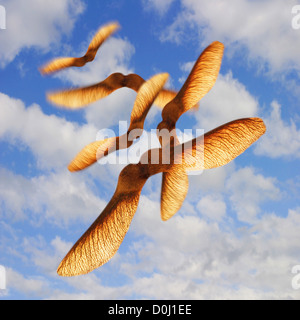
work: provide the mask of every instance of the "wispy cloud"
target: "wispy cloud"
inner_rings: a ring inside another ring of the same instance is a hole
[[[252,223],[256,221],[259,214],[261,213],[260,208],[260,204],[271,200],[275,201],[280,199],[280,189],[276,185],[276,180],[271,177],[264,177],[263,175],[255,173],[254,168],[246,167],[236,171],[231,175],[226,184],[226,188],[230,195],[229,197],[233,207],[237,214],[238,220],[245,222]]]
[[[0,140],[5,149],[3,154],[30,154],[30,164],[20,157],[13,160],[18,164],[18,170],[4,156],[0,166],[0,238],[1,260],[7,271],[7,297],[65,299],[299,299],[299,292],[291,287],[291,268],[299,262],[299,245],[300,209],[297,203],[299,186],[296,168],[291,174],[281,169],[272,171],[272,158],[299,160],[300,143],[296,117],[286,116],[291,109],[282,111],[286,104],[282,96],[282,107],[275,99],[271,104],[270,110],[263,114],[262,104],[269,105],[264,99],[248,89],[246,76],[242,82],[237,70],[220,74],[215,86],[201,102],[199,111],[190,113],[194,125],[207,131],[227,121],[242,117],[263,116],[268,131],[252,148],[256,154],[267,157],[254,157],[251,151],[246,156],[220,168],[204,171],[202,175],[189,177],[190,188],[182,209],[167,223],[160,220],[160,200],[161,176],[152,177],[145,186],[136,215],[119,251],[110,262],[89,275],[71,279],[60,279],[56,273],[57,266],[70,247],[102,210],[115,189],[121,166],[96,164],[86,172],[72,174],[67,171],[68,162],[87,144],[95,140],[98,130],[118,125],[119,120],[129,120],[136,93],[124,88],[69,118],[80,120],[80,124],[63,117],[64,111],[54,108],[51,116],[43,103],[29,105],[18,98],[23,96],[21,91],[12,96],[0,93]],[[290,8],[296,1],[203,1],[193,0],[167,1],[143,0],[141,11],[155,10],[164,29],[161,40],[189,43],[192,53],[215,39],[225,42],[227,54],[237,55],[246,66],[247,60],[255,61],[254,72],[261,66],[273,74],[287,72],[293,67],[299,71],[298,31],[292,29]],[[4,0],[7,11],[7,29],[0,33],[0,65],[4,67],[26,48],[37,48],[47,52],[56,44],[62,48],[61,52],[81,55],[89,41],[78,43],[72,31],[85,6],[82,0],[42,1]],[[141,49],[144,39],[141,35],[136,46],[138,33],[128,33],[128,39],[114,36],[104,44],[93,63],[61,73],[47,82],[62,87],[87,85],[101,81],[111,72],[131,73],[138,64],[141,75],[153,72],[151,63],[134,64],[135,51],[148,61],[149,56]],[[165,55],[181,72],[172,69],[172,77],[183,82],[193,64],[192,57],[182,57],[182,51],[174,49],[174,55]],[[33,81],[25,64],[23,81]],[[129,24],[124,13],[133,8],[123,5],[122,19]],[[250,80],[261,85],[260,78],[249,73]],[[153,107],[153,115],[146,121],[153,121],[159,111]],[[291,190],[288,200],[276,202]],[[116,13],[106,4],[107,15]],[[188,115],[180,125],[190,125]],[[61,45],[60,40],[69,36],[71,40]],[[141,30],[152,29],[146,22]],[[177,12],[177,16],[167,16],[168,12]],[[9,92],[16,92],[12,82]],[[164,18],[172,24],[167,27]],[[46,56],[38,55],[40,62]],[[297,78],[291,82],[297,87]]]
[[[0,93],[0,102],[3,107],[0,110],[0,137],[8,142],[17,149],[25,145],[30,148],[31,152],[35,155],[37,162],[37,166],[44,169],[51,169],[64,166],[70,161],[80,148],[96,137],[97,129],[93,125],[85,124],[81,126],[74,122],[70,122],[58,116],[45,114],[39,105],[34,104],[28,107],[19,99],[12,98],[4,94]]]
[[[220,74],[214,87],[200,102],[200,111],[194,114],[197,121],[197,126],[203,128],[207,131],[212,129],[224,123],[240,118],[258,116],[259,109],[259,105],[257,100],[238,79],[234,77],[231,71],[224,75]]]
[[[194,28],[198,27],[198,32],[199,44],[204,46],[213,39],[221,41],[225,44],[229,51],[237,53],[245,48],[249,58],[265,65],[265,70],[273,74],[284,71],[288,72],[293,68],[299,70],[300,66],[298,56],[300,55],[299,48],[294,45],[298,40],[299,33],[291,27],[292,16],[291,11],[293,6],[297,4],[296,0],[284,1],[279,0],[273,1],[270,0],[261,2],[248,0],[236,1],[223,1],[181,0],[182,9],[172,24],[168,26],[161,36],[161,41],[173,41],[179,43],[186,40],[186,38],[195,33]],[[159,6],[153,1],[152,5],[159,9]]]
[[[297,128],[296,124],[293,119],[290,119],[290,124],[282,119],[281,112],[281,106],[278,102],[274,100],[271,104],[271,111],[269,116],[267,116],[265,120],[268,130],[267,134],[259,141],[255,148],[255,153],[258,155],[264,155],[273,158],[283,158],[292,160],[300,158],[300,129]]]
[[[153,9],[157,11],[160,15],[164,15],[168,10],[174,1],[175,0],[163,0],[165,1],[157,0],[144,0],[142,1],[145,9],[148,10]]]
[[[26,1],[18,0],[3,1],[7,14],[7,28],[5,32],[1,32],[0,37],[1,46],[0,51],[0,67],[4,67],[13,60],[25,48],[33,47],[48,51],[51,49],[50,45],[59,42],[62,36],[71,32],[78,17],[84,10],[84,3],[80,0],[71,0],[51,1],[47,0],[42,2],[37,0],[28,0]]]

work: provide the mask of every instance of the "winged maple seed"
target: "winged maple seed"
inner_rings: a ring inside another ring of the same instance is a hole
[[[224,49],[224,45],[217,41],[207,47],[202,53],[198,59],[184,84],[174,99],[166,105],[162,112],[162,121],[158,126],[158,131],[160,140],[162,147],[171,148],[171,146],[180,144],[176,136],[174,136],[176,124],[181,115],[190,110],[192,106],[196,105],[213,87],[217,79],[220,70]],[[173,166],[173,169],[163,173],[162,178],[161,201],[161,217],[163,221],[170,219],[181,207],[187,194],[189,185],[187,174],[183,167]],[[171,137],[165,137],[161,136],[161,132],[173,133]]]
[[[143,154],[138,164],[131,164],[125,167],[120,174],[116,190],[112,198],[103,211],[91,226],[74,245],[58,267],[58,274],[64,276],[72,276],[85,274],[99,267],[111,259],[117,251],[123,240],[129,228],[134,215],[137,209],[141,192],[146,181],[152,176],[159,173],[163,173],[162,197],[162,219],[167,220],[178,210],[185,199],[188,187],[187,171],[215,168],[227,164],[241,154],[252,144],[264,134],[266,129],[262,120],[258,118],[246,118],[232,121],[188,142],[180,144],[176,136],[171,141],[165,142],[163,137],[159,136],[162,148],[150,150]],[[169,133],[175,129],[176,123],[180,116],[197,103],[211,89],[215,82],[220,68],[224,46],[218,42],[213,42],[200,56],[185,83],[174,99],[166,105],[162,112],[162,122],[158,125],[158,129]],[[145,120],[149,105],[166,80],[158,77],[157,83],[150,80],[139,90],[135,106],[139,113],[132,112],[132,118]],[[147,90],[152,90],[151,99],[142,107],[143,98]],[[167,149],[171,153],[167,164],[163,160]],[[95,159],[96,148],[90,156]],[[153,163],[152,159],[159,159]]]
[[[265,132],[265,126],[262,120],[258,118],[247,118],[233,121],[209,132],[203,136],[204,142],[204,149],[202,143],[198,144],[199,139],[193,139],[191,143],[186,143],[182,145],[178,145],[172,149],[172,157],[173,161],[169,164],[163,164],[163,149],[153,149],[146,152],[142,157],[138,164],[130,164],[125,167],[120,174],[116,190],[112,198],[100,215],[91,226],[75,244],[60,264],[57,271],[60,276],[74,276],[88,273],[101,266],[111,259],[117,251],[123,240],[130,226],[132,220],[137,209],[141,192],[146,180],[157,173],[168,172],[174,168],[175,159],[177,164],[181,157],[181,165],[175,164],[187,171],[214,168],[226,164],[242,153]],[[158,164],[151,164],[150,159],[158,157],[159,161]],[[203,161],[198,161],[200,157],[204,157]],[[202,167],[198,163],[203,163]]]
[[[165,107],[162,114],[163,120],[158,126],[158,132],[163,132],[163,128],[168,132],[174,132],[175,138],[175,143],[179,143],[174,130],[178,119],[185,112],[189,110],[198,103],[203,96],[212,88],[217,78],[220,69],[224,47],[220,42],[215,42],[208,46],[200,56],[182,88]],[[138,128],[143,129],[143,124],[152,103],[156,101],[155,97],[160,97],[161,89],[166,80],[164,75],[158,75],[152,78],[148,83],[144,83],[143,79],[137,75],[130,75],[128,79],[137,79],[135,80],[128,80],[128,82],[139,83],[136,87],[138,94],[132,112],[130,129],[123,137],[111,138],[94,142],[85,147],[74,159],[68,167],[70,171],[78,171],[86,168],[104,156],[114,151],[128,147],[133,143],[127,139],[132,129]],[[76,90],[76,89],[68,93],[77,101],[89,96],[88,91]],[[124,76],[120,74],[115,74],[110,76],[111,88],[114,84],[115,79],[119,84]],[[137,111],[144,115],[139,121],[137,117]],[[169,141],[168,137],[164,138],[159,136],[161,143],[164,141]],[[76,91],[76,94],[72,94]],[[144,84],[140,87],[143,82]]]
[[[142,84],[138,92],[133,108],[131,116],[130,126],[126,134],[120,137],[114,137],[99,141],[94,142],[84,147],[69,165],[68,168],[71,172],[78,171],[86,168],[105,156],[117,150],[125,149],[131,146],[135,138],[139,136],[131,136],[131,133],[142,135],[142,131],[144,126],[144,122],[149,111],[153,103],[167,80],[169,76],[166,72],[162,74],[158,74]]]
[[[165,107],[162,114],[163,121],[157,127],[158,136],[163,147],[170,143],[170,134],[172,131],[173,144],[179,144],[175,131],[176,123],[182,114],[186,112],[199,103],[202,97],[211,90],[214,85],[220,70],[224,48],[223,44],[219,42],[214,42],[205,49],[196,62],[191,72],[182,88]],[[188,178],[185,170],[175,169],[163,174],[162,179],[161,204],[161,218],[165,221],[172,217],[180,208],[188,191]],[[120,137],[114,138],[110,138],[92,143],[85,147],[74,159],[68,167],[70,171],[76,171],[84,169],[103,157],[114,151],[131,146],[132,142],[128,139],[131,129],[126,134]],[[99,93],[99,90],[85,88],[85,90],[80,89],[76,89],[60,96],[67,100],[69,105],[71,101],[70,98],[81,102],[85,99],[90,100],[91,95]],[[135,119],[134,114],[135,110],[146,108],[148,110],[149,106],[142,103],[147,101],[153,103],[152,99],[148,100],[147,92],[153,83],[153,79],[151,83],[147,84],[138,94],[136,102],[134,107],[131,122]],[[120,84],[122,75],[116,74],[108,78],[111,84],[110,87],[113,87],[113,79],[120,79],[116,82]],[[136,75],[130,75],[137,80],[133,81],[142,83],[143,79]],[[147,114],[145,111],[144,113],[143,123]],[[154,95],[160,97],[159,92]],[[138,127],[143,130],[143,125]],[[166,137],[163,137],[165,131]]]
[[[87,87],[83,87],[69,90],[58,91],[54,92],[49,92],[47,95],[47,99],[55,105],[65,107],[71,109],[76,109],[84,107],[88,105],[101,99],[106,97],[118,89],[126,87],[135,91],[138,92],[138,91],[145,81],[143,78],[136,74],[123,75],[122,73],[113,73],[104,80],[96,84]],[[153,103],[161,108],[162,108],[175,97],[177,93],[171,90],[162,89]]]
[[[53,60],[46,65],[40,68],[40,72],[45,75],[49,74],[71,67],[82,67],[87,63],[93,61],[101,45],[115,32],[121,27],[117,22],[111,22],[101,27],[95,35],[90,43],[87,51],[85,55],[79,58],[73,57],[68,57],[58,58]]]

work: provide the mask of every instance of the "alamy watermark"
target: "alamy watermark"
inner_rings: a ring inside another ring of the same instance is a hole
[[[4,30],[5,28],[6,30],[6,10],[4,6],[0,5],[0,29]]]
[[[6,288],[6,270],[4,266],[0,265],[0,290],[5,290]]]
[[[292,26],[292,28],[296,30],[300,29],[300,5],[296,5],[292,7],[292,9],[291,13],[294,15],[291,22]]]
[[[204,129],[184,129],[184,132],[176,128],[170,132],[166,129],[152,129],[149,132],[142,129],[134,129],[127,132],[128,125],[127,121],[119,121],[119,131],[117,134],[111,129],[103,129],[97,132],[96,141],[106,141],[109,143],[100,146],[97,152],[98,163],[102,165],[109,164],[136,164],[140,162],[143,164],[179,164],[188,163],[189,168],[198,168],[187,172],[191,175],[200,175],[204,166]],[[172,145],[171,140],[178,140],[180,144],[174,148],[170,147]],[[146,152],[151,150],[150,157],[142,157]],[[107,155],[107,148],[109,148],[109,154]],[[156,150],[162,150],[161,154]]]

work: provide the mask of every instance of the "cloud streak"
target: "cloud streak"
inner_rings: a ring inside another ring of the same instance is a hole
[[[37,0],[29,0],[25,2],[21,0],[11,0],[3,2],[7,12],[7,29],[0,34],[1,47],[0,50],[0,67],[5,67],[8,63],[12,62],[15,58],[23,49],[33,47],[47,51],[51,49],[50,45],[58,43],[63,35],[68,35],[72,31],[77,18],[84,10],[84,3],[80,0],[71,0],[51,1],[47,0],[42,2]]]
[[[291,26],[292,17],[291,12],[293,6],[297,4],[295,0],[287,1],[283,1],[279,0],[273,1],[254,2],[249,0],[236,0],[232,2],[215,0],[209,2],[201,0],[181,0],[182,9],[173,22],[164,32],[161,37],[161,41],[172,41],[180,43],[196,31],[191,32],[191,28],[197,28],[201,46],[205,46],[212,39],[222,41],[229,50],[237,53],[246,49],[247,54],[250,59],[263,64],[265,69],[272,74],[284,71],[289,72],[294,68],[299,71],[300,66],[298,56],[300,55],[299,46],[294,45],[298,40],[298,34]],[[159,11],[160,6],[154,1],[152,1],[152,5]]]
[[[73,243],[101,211],[114,190],[121,166],[97,165],[88,173],[74,175],[67,172],[66,166],[82,147],[95,140],[98,130],[116,125],[119,120],[129,119],[136,93],[123,89],[77,115],[81,124],[64,119],[62,110],[48,114],[43,103],[28,105],[18,98],[18,92],[13,97],[0,93],[0,140],[5,149],[2,154],[16,155],[17,169],[5,155],[0,164],[0,236],[1,264],[5,265],[8,274],[6,298],[71,299],[300,299],[300,291],[292,288],[292,267],[299,264],[299,245],[300,209],[298,204],[299,176],[297,172],[300,146],[297,115],[289,115],[289,98],[275,96],[271,103],[259,95],[263,90],[251,91],[247,90],[248,77],[241,81],[239,71],[235,68],[220,75],[214,88],[201,102],[199,112],[191,113],[195,126],[208,130],[224,122],[246,116],[262,116],[268,131],[252,149],[258,157],[253,157],[253,152],[227,166],[206,171],[201,176],[191,176],[189,192],[182,208],[169,222],[162,222],[159,215],[161,176],[151,178],[145,186],[138,209],[131,228],[117,254],[107,265],[91,274],[73,279],[59,279],[55,272],[60,261]],[[292,30],[290,8],[295,1],[204,1],[187,0],[169,1],[144,0],[143,4],[149,10],[155,10],[165,31],[161,40],[188,44],[187,55],[214,40],[225,42],[227,58],[238,57],[241,62],[239,66],[244,72],[249,62],[254,63],[249,75],[249,81],[257,81],[257,88],[263,83],[257,74],[262,70],[284,77],[293,67],[295,75],[289,81],[296,89],[299,64],[298,31]],[[51,1],[37,1],[3,0],[7,13],[7,29],[1,31],[0,61],[3,69],[26,49],[36,49],[38,61],[45,62],[44,53],[61,45],[61,40],[71,35],[84,9],[83,1],[73,0]],[[152,62],[142,47],[134,46],[138,32],[128,38],[113,37],[104,44],[92,65],[86,65],[84,69],[74,69],[61,73],[49,81],[50,86],[61,79],[61,86],[80,86],[99,82],[112,72],[130,73],[135,71],[133,60],[135,52]],[[182,60],[181,51],[174,46],[174,54],[167,57],[174,66],[172,77],[178,79],[193,66],[189,58]],[[76,55],[74,48],[86,48],[88,42],[80,44],[73,36],[63,47]],[[138,70],[148,74],[154,71],[150,62]],[[26,158],[30,155],[31,164],[20,157],[19,150]],[[157,111],[154,107],[152,120],[156,121]],[[32,81],[26,72],[24,80]],[[191,45],[191,37],[198,42]],[[176,74],[176,65],[182,71]],[[287,83],[280,81],[280,88]],[[169,12],[178,13],[168,17]],[[261,108],[265,104],[271,108]]]
[[[267,134],[258,143],[255,148],[255,153],[258,155],[262,155],[267,156],[272,158],[295,159],[300,159],[300,131],[297,127],[293,119],[290,119],[290,123],[282,119],[281,112],[281,106],[278,102],[274,100],[271,104],[271,110],[270,115],[266,117],[265,121],[268,128]]]
[[[12,98],[4,94],[0,93],[0,102],[2,106],[0,110],[0,137],[18,149],[25,145],[30,148],[36,159],[38,167],[45,169],[64,167],[68,162],[80,148],[96,137],[97,129],[93,125],[85,124],[81,126],[54,115],[46,115],[36,103],[28,107],[19,99]]]

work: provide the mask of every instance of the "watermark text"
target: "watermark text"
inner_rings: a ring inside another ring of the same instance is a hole
[[[0,290],[5,290],[6,288],[6,270],[4,266],[0,265]]]
[[[6,11],[5,6],[4,8],[1,4],[0,7],[0,29],[4,30],[5,28],[6,30]]]
[[[185,129],[182,133],[179,129],[175,129],[170,132],[166,129],[152,129],[149,132],[139,128],[131,130],[127,133],[128,123],[125,121],[119,121],[119,132],[115,133],[112,129],[103,129],[98,132],[96,139],[98,141],[102,141],[97,151],[98,164],[102,165],[109,164],[136,164],[140,162],[142,164],[174,164],[182,165],[192,170],[188,170],[190,175],[198,175],[202,173],[204,165],[204,141],[203,139],[204,129],[198,129],[194,130],[190,129]],[[174,147],[174,140],[180,143],[175,143],[176,147]],[[144,156],[148,152],[150,156]]]
[[[292,288],[295,290],[299,290],[300,288],[300,265],[295,265],[292,269],[292,273],[296,275],[292,278]]]
[[[296,5],[292,7],[292,11],[291,12],[293,16],[292,20],[291,24],[292,22],[292,28],[296,30],[300,29],[300,5]]]

